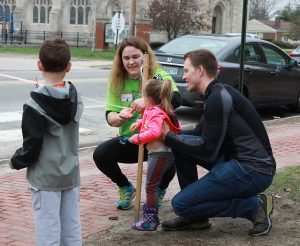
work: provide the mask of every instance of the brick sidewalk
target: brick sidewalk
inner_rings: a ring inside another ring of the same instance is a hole
[[[28,188],[29,186],[25,178],[25,170],[15,171],[0,174],[0,246],[5,245],[26,245],[30,246],[34,245],[33,213],[31,206],[31,197]],[[95,166],[91,157],[81,159],[81,217],[83,238],[87,237],[98,232],[104,231],[110,228],[108,220],[109,216],[121,216],[120,211],[115,208],[115,203],[118,198],[117,191],[117,187],[108,180]],[[300,117],[296,117],[288,120],[280,120],[266,123],[267,128],[278,168],[295,165],[300,165]],[[120,165],[123,171],[133,183],[135,183],[136,165]],[[176,177],[170,185],[166,196],[166,200],[170,200],[179,189]],[[142,203],[145,199],[143,188]],[[144,165],[144,176],[146,172],[146,165]],[[205,170],[199,169],[203,174]]]

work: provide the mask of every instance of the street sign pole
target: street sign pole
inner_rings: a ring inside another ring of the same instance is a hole
[[[118,29],[119,26],[117,22],[117,25],[116,37],[115,44],[115,53],[116,51],[119,37],[119,27]],[[120,11],[118,11],[118,20],[120,20]]]
[[[121,11],[119,11],[113,16],[112,21],[112,30],[115,34],[114,42],[115,46],[115,50],[116,49],[119,42],[119,37],[123,30],[124,30],[125,26],[125,21],[124,16]]]

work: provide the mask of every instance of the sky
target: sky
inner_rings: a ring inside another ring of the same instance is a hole
[[[281,10],[287,5],[290,3],[292,7],[298,5],[296,4],[300,4],[300,0],[277,0],[276,3],[269,16],[270,16],[272,20],[273,19],[275,18],[275,14],[276,12]]]

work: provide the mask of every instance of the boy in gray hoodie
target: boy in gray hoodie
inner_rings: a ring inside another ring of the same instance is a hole
[[[73,246],[82,245],[80,216],[79,205],[80,177],[78,153],[79,131],[79,122],[83,109],[83,105],[80,97],[77,93],[75,86],[70,82],[64,82],[65,74],[70,71],[71,67],[70,58],[70,50],[68,45],[63,39],[56,39],[52,41],[45,41],[40,50],[39,55],[38,68],[41,72],[45,81],[45,85],[39,87],[30,93],[30,98],[23,106],[22,128],[23,138],[23,147],[16,150],[11,160],[11,167],[18,170],[23,168],[27,168],[27,178],[31,186],[32,198],[32,205],[34,210],[35,218],[36,245],[40,246],[55,245],[68,245]]]

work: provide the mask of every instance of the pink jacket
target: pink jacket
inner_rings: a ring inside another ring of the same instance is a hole
[[[172,120],[170,118],[162,109],[156,106],[151,106],[153,107],[147,107],[144,112],[143,117],[143,118],[137,121],[140,132],[139,134],[134,134],[131,139],[133,140],[134,144],[146,144],[157,140],[160,138],[164,121],[169,125],[170,131],[177,133],[180,131],[180,125],[176,117]]]

